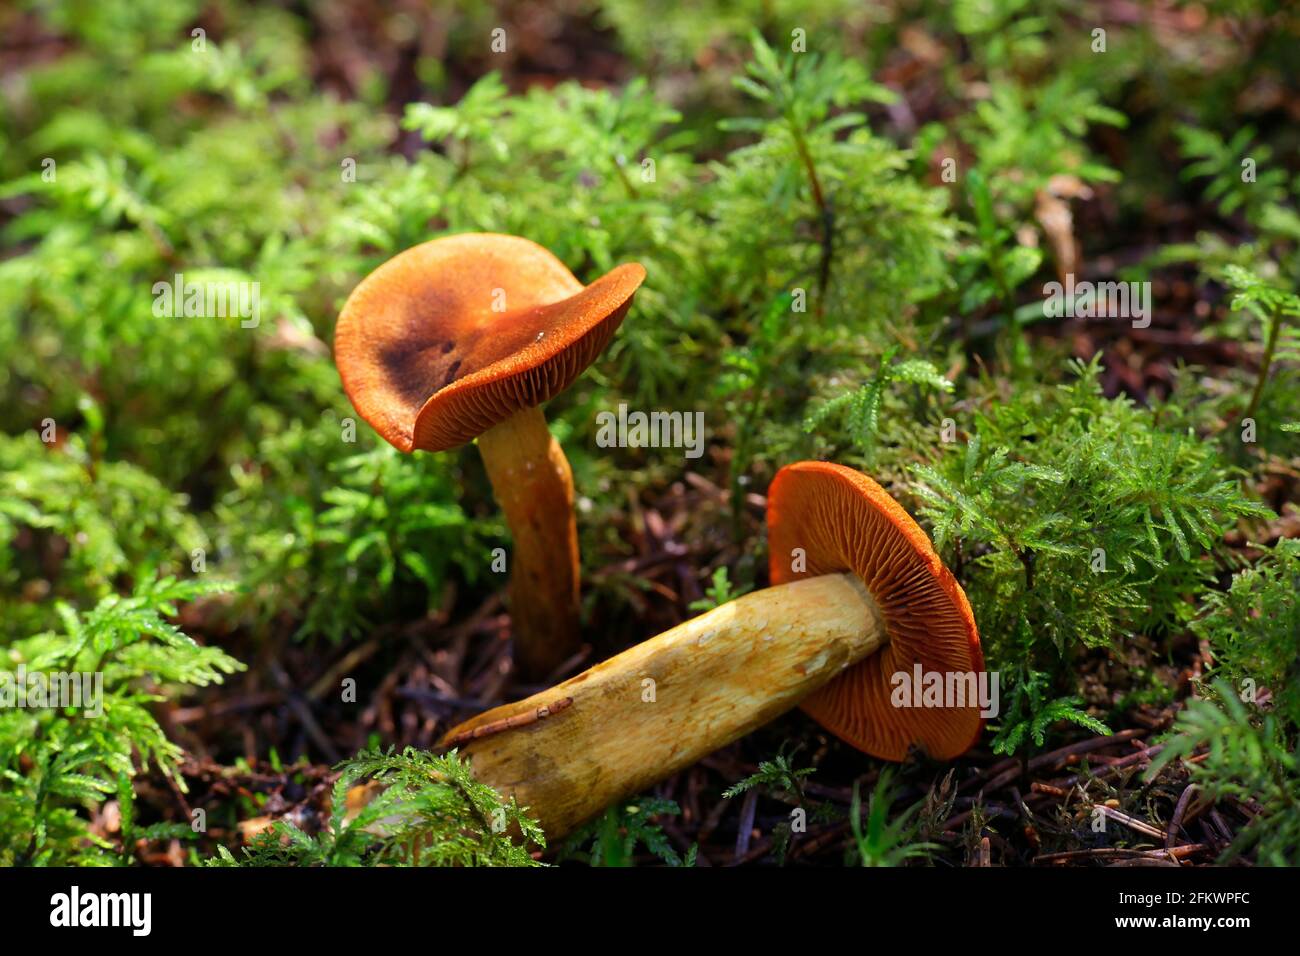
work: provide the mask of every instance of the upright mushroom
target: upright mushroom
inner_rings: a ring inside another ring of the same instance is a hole
[[[848,468],[824,462],[804,462],[782,468],[770,488],[768,518],[772,587],[741,597],[629,649],[551,689],[474,717],[446,734],[443,745],[464,747],[478,778],[532,808],[550,837],[561,836],[611,803],[640,791],[799,704],[831,732],[870,755],[901,761],[913,744],[938,760],[960,755],[976,741],[982,724],[978,699],[937,707],[894,707],[890,700],[894,673],[980,674],[984,666],[974,619],[963,591],[939,559],[923,531],[873,480]]]
[[[345,390],[357,411],[382,437],[403,452],[447,450],[475,440],[514,540],[510,600],[517,666],[527,678],[543,677],[575,651],[579,642],[579,561],[572,478],[567,458],[550,433],[539,405],[565,390],[606,347],[626,313],[646,271],[638,264],[620,265],[585,288],[553,254],[527,239],[498,234],[463,234],[433,240],[404,251],[377,268],[356,287],[342,309],[335,332],[335,358]]]

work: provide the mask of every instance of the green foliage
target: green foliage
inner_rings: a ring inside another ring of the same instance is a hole
[[[633,867],[638,845],[644,846],[646,851],[670,866],[695,866],[696,847],[692,847],[684,861],[672,846],[662,829],[652,818],[663,815],[678,815],[681,809],[674,801],[646,796],[631,802],[615,805],[567,838],[561,849],[560,859],[574,859],[595,867]]]
[[[977,103],[961,131],[973,145],[979,158],[978,168],[987,176],[993,198],[1008,203],[1022,214],[1028,211],[1038,191],[1046,186],[1054,174],[1072,174],[1084,182],[1112,182],[1120,179],[1117,171],[1094,158],[1084,139],[1090,124],[1124,127],[1128,122],[1123,114],[1099,103],[1097,89],[1063,74],[1030,88],[1006,81],[994,82],[988,98]]]
[[[756,135],[757,141],[732,151],[725,164],[714,164],[715,257],[730,269],[720,277],[725,298],[751,302],[775,290],[803,289],[817,316],[836,315],[836,323],[801,323],[801,334],[810,341],[868,327],[883,317],[906,313],[908,305],[946,286],[940,247],[953,236],[943,193],[923,187],[905,174],[909,156],[869,130],[862,108],[865,104],[891,102],[892,94],[869,79],[862,65],[845,58],[808,53],[779,55],[760,38],[754,36],[748,72],[733,82],[761,107],[760,115],[724,120],[722,129]]]
[[[939,848],[938,844],[916,840],[919,824],[917,818],[924,805],[923,800],[892,816],[890,812],[898,797],[893,781],[892,769],[883,769],[867,801],[865,821],[859,785],[855,782],[849,812],[849,819],[854,841],[849,860],[851,864],[866,867],[894,867],[906,865],[910,860],[928,860],[932,852]]]
[[[294,426],[263,444],[265,456],[259,467],[233,473],[235,487],[216,505],[216,534],[223,554],[234,556],[247,592],[242,601],[245,612],[260,623],[292,609],[301,637],[323,636],[334,641],[358,634],[399,601],[417,617],[437,608],[449,568],[458,567],[471,582],[477,578],[476,569],[488,567],[489,544],[476,547],[474,539],[484,526],[470,520],[457,502],[453,476],[436,457],[422,454],[406,457],[384,443],[347,457],[339,457],[342,424],[329,415],[313,428]]]
[[[815,768],[794,768],[791,755],[780,753],[772,761],[761,761],[757,772],[747,777],[725,790],[723,794],[724,798],[731,799],[752,789],[761,787],[787,793],[798,800],[803,794],[802,779],[815,772]]]
[[[177,787],[185,789],[176,768],[183,751],[169,740],[149,709],[152,703],[183,687],[200,687],[215,683],[244,666],[217,648],[200,646],[169,623],[178,602],[223,589],[219,586],[164,578],[139,584],[129,598],[110,594],[85,614],[62,602],[55,608],[63,627],[9,643],[6,652],[8,694],[16,694],[21,667],[29,675],[83,674],[80,703],[63,707],[7,704],[0,709],[0,774],[6,793],[0,804],[0,865],[59,865],[111,863],[130,853],[130,839],[160,837],[164,829],[135,827],[132,807],[123,805],[120,794],[130,778],[151,765],[169,776]],[[121,849],[90,830],[87,812],[117,793],[125,821]]]
[[[117,86],[140,67],[115,55],[96,58],[83,75],[62,59],[33,76],[31,115],[56,117],[25,141],[26,171],[46,155],[57,161],[52,180],[31,172],[13,179],[0,193],[22,199],[20,214],[6,224],[6,238],[23,249],[0,266],[0,345],[14,362],[0,383],[2,423],[10,431],[47,416],[74,430],[84,421],[76,405],[81,394],[94,393],[102,409],[104,454],[133,460],[172,485],[213,461],[228,462],[251,450],[261,429],[283,420],[288,408],[318,409],[337,401],[337,379],[312,325],[328,308],[340,287],[317,277],[353,269],[351,238],[331,233],[349,195],[338,187],[338,160],[321,147],[328,129],[355,134],[359,150],[373,148],[382,129],[359,105],[312,98],[277,111],[271,124],[260,104],[292,65],[301,42],[269,29],[251,32],[261,52],[242,62],[240,81],[228,69],[234,49],[170,50],[148,60],[150,83]],[[178,274],[190,282],[227,279],[259,283],[261,322],[245,329],[236,318],[156,315],[154,285]],[[163,123],[152,109],[123,117],[108,131],[99,123],[75,124],[55,106],[71,94],[93,96],[105,89],[132,90],[161,107],[176,98],[212,91],[230,99],[231,111],[213,119],[204,111]],[[286,189],[283,182],[296,180],[316,188]]]
[[[1289,231],[1293,239],[1300,239],[1300,220],[1286,210],[1284,205],[1288,197],[1288,176],[1285,168],[1273,163],[1274,151],[1266,144],[1255,142],[1256,132],[1250,125],[1241,126],[1227,142],[1213,131],[1184,124],[1176,129],[1181,151],[1191,161],[1180,174],[1185,180],[1209,179],[1204,191],[1205,198],[1216,203],[1220,213],[1226,217],[1238,212],[1254,224]]]
[[[1068,722],[1099,735],[1110,735],[1112,731],[1106,724],[1082,710],[1083,700],[1077,696],[1053,697],[1053,675],[1027,667],[1014,669],[1014,680],[1009,702],[1000,715],[999,730],[992,746],[995,753],[1011,754],[1019,750],[1029,741],[1040,748],[1044,745],[1047,735],[1057,723]]]
[[[208,547],[208,540],[188,508],[186,496],[172,492],[149,474],[126,462],[98,461],[78,435],[56,448],[41,441],[34,432],[18,436],[0,435],[0,637],[17,638],[56,624],[55,601],[62,600],[87,606],[108,595],[119,585],[190,569],[194,550]]]
[[[837,353],[858,351],[861,336],[902,336],[923,302],[948,288],[949,281],[942,251],[956,235],[945,195],[908,175],[910,155],[870,129],[864,109],[894,100],[891,93],[869,79],[861,64],[834,54],[780,53],[758,36],[751,37],[752,59],[734,85],[758,107],[757,115],[728,118],[719,124],[723,130],[756,138],[709,166],[709,228],[703,239],[702,256],[710,265],[709,292],[734,343],[724,344],[714,392],[737,431],[731,465],[732,503],[738,508],[743,498],[743,480],[758,462],[766,467],[787,459],[804,441],[795,418],[809,397],[811,375],[835,366]]]
[[[333,788],[331,813],[317,834],[309,834],[289,820],[281,820],[260,833],[239,859],[223,846],[209,866],[538,866],[530,847],[545,848],[545,838],[538,824],[512,800],[505,801],[491,788],[474,780],[469,760],[462,760],[455,750],[439,757],[410,747],[397,754],[391,749],[364,751],[335,768],[342,771]],[[367,779],[373,781],[378,792],[354,814],[349,812],[347,791]]]
[[[868,27],[873,17],[871,11],[852,0],[822,0],[814,5],[801,0],[703,0],[686,6],[669,0],[609,0],[599,5],[600,17],[615,28],[627,53],[652,72],[670,68],[697,67],[699,83],[709,85],[714,71],[699,69],[701,54],[716,51],[724,56],[744,54],[747,39],[755,28],[785,45],[794,45],[796,28],[802,31],[809,50],[818,45],[818,39]]]
[[[452,141],[460,152],[459,167],[462,172],[469,168],[472,157],[471,144],[479,144],[487,148],[492,159],[503,162],[509,156],[509,145],[498,133],[502,125],[501,120],[509,108],[506,89],[498,73],[490,73],[473,85],[454,107],[437,107],[427,103],[410,104],[402,120],[403,128],[418,131],[427,142]]]
[[[1215,800],[1226,797],[1251,802],[1255,810],[1220,859],[1224,862],[1252,851],[1261,864],[1276,866],[1300,866],[1300,763],[1297,759],[1297,725],[1287,724],[1280,713],[1251,712],[1225,681],[1214,685],[1216,704],[1204,699],[1191,700],[1179,716],[1172,735],[1147,772],[1152,779],[1168,765],[1205,747],[1205,760],[1187,765],[1194,781],[1206,797]]]
[[[1254,566],[1236,573],[1227,592],[1210,591],[1203,600],[1204,614],[1193,623],[1193,630],[1212,647],[1214,664],[1209,678],[1225,682],[1243,695],[1249,692],[1263,704],[1264,698],[1285,724],[1300,730],[1300,541],[1283,539]]]
[[[1296,327],[1300,318],[1300,296],[1266,282],[1256,275],[1236,265],[1228,265],[1225,270],[1226,278],[1234,293],[1229,307],[1235,311],[1244,311],[1263,321],[1266,325],[1264,352],[1255,386],[1242,418],[1252,418],[1260,405],[1274,361],[1278,359],[1295,361],[1300,358],[1300,341]]]
[[[843,393],[826,401],[808,416],[804,425],[805,431],[813,432],[828,420],[839,416],[844,430],[856,443],[868,463],[872,460],[880,429],[881,413],[887,394],[899,386],[912,385],[917,405],[925,395],[953,392],[953,384],[945,378],[931,362],[923,359],[910,359],[894,362],[901,348],[895,345],[885,352],[873,377],[854,391]]]
[[[956,30],[972,40],[980,51],[986,65],[991,67],[1007,62],[1009,57],[1040,57],[1048,49],[1042,35],[1048,23],[1043,16],[1034,14],[1033,7],[1051,4],[1032,4],[1027,0],[956,0],[952,7],[952,21]]]
[[[1170,244],[1150,259],[1152,264],[1190,261],[1199,265],[1203,278],[1223,284],[1234,290],[1233,310],[1245,309],[1253,317],[1264,320],[1270,333],[1282,315],[1294,315],[1285,296],[1293,297],[1300,275],[1300,175],[1290,175],[1266,143],[1256,142],[1254,128],[1242,125],[1227,142],[1214,131],[1184,124],[1177,129],[1181,152],[1190,162],[1183,172],[1183,179],[1205,184],[1203,198],[1216,203],[1219,214],[1244,220],[1252,234],[1250,241],[1230,242],[1210,231],[1199,233],[1194,242]],[[1235,338],[1244,331],[1229,322],[1222,331]],[[1283,345],[1294,361],[1295,337]]]
[[[134,849],[139,842],[147,843],[166,840],[194,840],[197,834],[192,826],[179,823],[159,822],[139,827],[136,818],[136,801],[131,779],[127,774],[119,774],[116,795],[119,814],[120,848],[119,865],[129,865],[134,860]]]
[[[1071,699],[1070,673],[1082,649],[1116,648],[1129,632],[1162,633],[1189,620],[1187,597],[1205,588],[1215,568],[1208,558],[1223,530],[1236,519],[1269,517],[1269,510],[1245,497],[1211,445],[1191,435],[1162,431],[1156,415],[1123,398],[1105,399],[1097,382],[1096,360],[1072,365],[1073,382],[1053,387],[1025,386],[1015,398],[976,413],[965,448],[954,448],[935,465],[916,468],[916,489],[938,545],[960,571],[988,653],[1002,674],[1005,715],[995,746],[1009,752],[1028,736],[1040,740],[1046,720],[1062,718],[1088,724]]]
[[[1011,230],[1000,223],[994,211],[992,194],[982,170],[973,169],[967,179],[974,221],[975,242],[963,250],[958,260],[960,281],[963,291],[959,306],[962,313],[970,313],[995,300],[1008,312],[1006,323],[1011,332],[1011,345],[1015,361],[1021,365],[1027,357],[1018,318],[1012,311],[1015,304],[1015,290],[1036,272],[1042,260],[1042,254],[1036,249],[1014,243]]]
[[[742,587],[737,589],[730,580],[727,566],[720,566],[715,570],[710,584],[706,591],[706,597],[692,602],[689,606],[690,610],[698,612],[708,611],[734,600],[749,589]]]
[[[794,836],[793,815],[802,810],[806,818],[827,819],[836,816],[834,809],[827,803],[813,803],[805,810],[804,778],[815,772],[815,767],[795,768],[792,755],[781,752],[771,761],[761,761],[757,772],[741,780],[723,792],[724,799],[731,799],[753,790],[759,790],[794,805],[790,819],[783,820],[773,827],[771,853],[778,866],[784,866]]]
[[[782,372],[781,350],[789,340],[794,295],[784,292],[769,303],[745,344],[725,348],[721,359],[723,370],[713,387],[713,397],[721,401],[729,416],[736,421],[736,434],[729,472],[732,501],[733,532],[738,530],[745,484],[759,448],[772,445],[771,429],[764,426],[769,420],[774,390]]]
[[[1234,293],[1229,306],[1234,310],[1244,310],[1264,321],[1276,321],[1278,317],[1300,317],[1300,296],[1270,283],[1240,266],[1228,265],[1225,269],[1225,277]]]
[[[1231,342],[1249,342],[1259,350],[1259,359],[1228,371],[1224,380],[1195,403],[1170,404],[1170,411],[1180,421],[1203,432],[1223,430],[1221,443],[1229,456],[1241,462],[1249,456],[1274,457],[1285,461],[1300,452],[1300,445],[1287,423],[1300,403],[1300,349],[1300,298],[1293,283],[1289,287],[1275,278],[1280,264],[1269,258],[1260,258],[1254,247],[1242,246],[1237,261],[1221,260],[1211,252],[1199,260],[1204,277],[1232,292],[1227,301],[1227,315],[1214,327],[1216,336]],[[1206,250],[1197,245],[1189,250],[1175,249],[1175,259],[1194,258]],[[1254,422],[1254,442],[1243,441],[1241,430],[1247,418]],[[1185,369],[1178,378],[1179,385],[1196,382],[1197,369]]]

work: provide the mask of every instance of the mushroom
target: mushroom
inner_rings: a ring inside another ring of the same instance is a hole
[[[984,665],[973,615],[963,592],[912,518],[873,480],[842,465],[805,461],[781,469],[769,490],[770,587],[743,596],[631,648],[540,694],[483,713],[448,732],[441,744],[462,747],[471,758],[476,777],[531,808],[550,837],[561,837],[608,805],[637,793],[799,704],[829,731],[865,753],[896,762],[904,759],[913,745],[937,760],[955,757],[974,745],[983,724],[977,699],[940,707],[894,707],[890,698],[896,673],[980,674]]]
[[[517,666],[526,678],[544,678],[579,645],[579,559],[571,469],[562,450],[550,433],[539,405],[565,390],[608,345],[646,274],[639,264],[620,265],[585,288],[551,252],[524,238],[493,234],[463,234],[436,239],[408,249],[379,266],[356,287],[342,309],[335,332],[335,357],[344,389],[359,414],[401,452],[449,450],[476,439],[486,470],[513,537],[513,570],[509,592]]]

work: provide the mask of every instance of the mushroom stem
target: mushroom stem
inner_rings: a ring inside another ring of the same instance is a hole
[[[442,745],[460,744],[471,757],[475,777],[530,808],[550,838],[561,837],[614,802],[635,794],[785,712],[854,663],[878,650],[888,639],[883,615],[863,584],[852,574],[831,574],[779,585],[745,595],[627,650],[549,690],[480,715],[450,731]]]
[[[513,539],[512,568],[509,593],[516,663],[525,679],[543,679],[579,648],[579,551],[573,505],[574,497],[571,469],[559,444],[551,435],[540,407],[526,407],[478,436],[478,446],[496,498],[502,508]]]

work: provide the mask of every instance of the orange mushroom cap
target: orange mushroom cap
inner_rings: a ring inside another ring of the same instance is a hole
[[[385,439],[403,452],[445,450],[465,443],[522,409],[540,404],[564,390],[603,351],[621,322],[646,273],[638,263],[620,265],[585,288],[553,253],[524,238],[495,234],[459,234],[426,242],[400,253],[374,270],[355,288],[342,309],[335,332],[335,357],[345,391],[360,415]]]
[[[883,613],[889,643],[806,698],[800,706],[825,728],[869,755],[896,761],[903,760],[914,743],[932,757],[945,760],[965,752],[977,740],[983,725],[978,700],[961,707],[895,707],[891,702],[893,674],[903,672],[912,675],[918,662],[924,673],[980,673],[985,667],[974,617],[963,590],[938,557],[924,531],[875,481],[851,469],[834,463],[808,461],[783,467],[773,480],[768,496],[769,566],[773,585],[824,574],[852,572],[862,581]],[[793,572],[791,557],[794,548],[805,549],[806,571]]]

